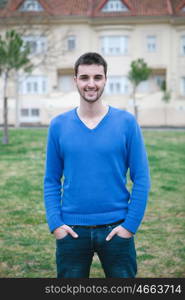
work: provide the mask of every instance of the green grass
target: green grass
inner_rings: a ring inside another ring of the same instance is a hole
[[[55,264],[55,244],[54,237],[49,232],[46,222],[43,201],[43,182],[45,153],[46,129],[22,129],[16,130],[10,129],[10,145],[0,145],[0,203],[1,207],[0,216],[0,277],[35,277],[56,277]],[[143,221],[135,238],[138,260],[138,277],[150,278],[157,277],[185,277],[185,159],[185,131],[144,131],[145,141],[148,153],[151,172],[152,186],[145,216]],[[91,277],[104,277],[98,258],[94,256],[93,264],[91,270]]]

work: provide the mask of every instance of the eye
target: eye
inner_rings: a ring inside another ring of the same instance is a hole
[[[95,80],[99,81],[97,80],[102,80],[102,77],[104,76],[100,75],[96,75],[95,78]]]
[[[80,80],[86,81],[87,79],[88,81],[88,76],[84,75],[82,75],[81,77],[80,75]]]

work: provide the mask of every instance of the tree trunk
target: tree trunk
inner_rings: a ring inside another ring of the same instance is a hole
[[[134,112],[136,120],[138,120],[138,107],[136,103],[134,106]]]
[[[9,143],[8,128],[8,98],[6,94],[7,90],[8,74],[8,72],[5,73],[4,84],[4,88],[3,105],[3,135],[2,142],[3,144],[7,144]]]
[[[166,127],[167,125],[167,105],[165,103],[164,110],[164,121]]]
[[[8,109],[7,105],[8,107],[7,103],[9,101],[7,101],[8,99],[5,95],[4,97],[4,107],[3,118],[4,122],[3,133],[2,143],[4,144],[8,144],[9,140],[8,133]]]
[[[136,86],[134,86],[133,91],[133,98],[134,110],[134,114],[137,121],[138,119],[138,109],[136,101]]]
[[[15,116],[15,128],[19,128],[20,126],[20,108],[19,93],[19,81],[18,72],[16,72],[15,77],[16,90],[15,101],[15,113],[16,111]]]

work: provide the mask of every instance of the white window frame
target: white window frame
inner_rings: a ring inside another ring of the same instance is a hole
[[[48,91],[48,83],[47,76],[37,75],[26,76],[21,82],[20,87],[20,93],[26,95],[26,94],[29,95],[29,94],[33,95],[46,94]]]
[[[146,44],[147,48],[147,52],[151,53],[155,53],[157,50],[157,39],[156,35],[147,35],[146,39],[147,41],[147,46]]]
[[[111,35],[107,36],[104,36],[100,37],[101,51],[104,55],[114,55],[112,56],[124,55],[128,54],[129,42],[129,36],[127,35]]]
[[[41,109],[37,108],[31,107],[33,108],[22,108],[20,112],[20,118],[21,122],[38,122],[40,119],[40,110]],[[37,112],[36,114],[34,113]]]
[[[181,55],[185,56],[185,34],[181,36],[180,39],[180,51]]]
[[[128,11],[128,9],[123,3],[121,0],[108,0],[107,2],[102,9],[102,12],[123,12]]]
[[[26,44],[27,42],[29,46],[30,43],[30,50],[31,50],[30,54],[36,54],[45,53],[47,50],[47,37],[45,36],[33,35],[35,36],[30,35],[28,36],[23,36],[23,39]],[[35,46],[32,46],[33,45]]]
[[[107,81],[105,89],[105,94],[108,95],[126,95],[130,94],[130,83],[127,77],[125,76],[109,76],[107,80]]]
[[[20,9],[20,11],[43,11],[43,9],[39,2],[35,0],[25,0],[21,6]]]
[[[75,35],[71,35],[67,37],[67,50],[70,51],[74,51],[76,48],[76,36]]]

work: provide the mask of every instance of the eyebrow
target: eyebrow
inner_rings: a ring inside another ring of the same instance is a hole
[[[95,74],[94,77],[103,77],[105,75],[101,74]],[[83,74],[79,75],[79,77],[89,77],[89,75],[87,74]]]

